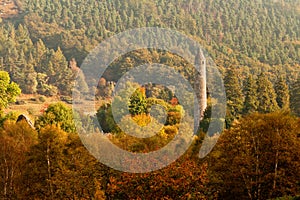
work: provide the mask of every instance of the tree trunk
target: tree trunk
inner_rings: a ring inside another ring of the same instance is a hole
[[[51,173],[51,169],[50,154],[50,142],[48,139],[47,144],[47,148],[46,155],[47,163],[48,179],[49,184],[50,198],[53,199],[53,190],[52,186]]]
[[[6,158],[4,158],[5,166],[5,170],[4,185],[4,196],[6,199],[7,195],[7,190],[8,184],[9,170]]]
[[[276,187],[276,182],[278,171],[278,161],[279,163],[278,159],[279,160],[278,156],[279,158],[279,152],[278,147],[279,143],[278,145],[279,142],[278,141],[280,136],[279,134],[279,130],[277,129],[276,131],[278,139],[277,137],[276,142],[277,142],[276,146],[277,144],[276,149],[275,161],[274,172],[274,176],[273,187],[273,191],[275,191]]]

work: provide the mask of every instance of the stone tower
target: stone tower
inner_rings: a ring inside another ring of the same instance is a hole
[[[199,119],[198,124],[195,124],[196,127],[196,125],[198,126],[200,122],[200,120],[202,120],[204,116],[204,113],[207,107],[207,91],[206,72],[206,59],[201,49],[199,49],[195,58],[195,66],[198,72],[196,73],[195,80],[195,91],[198,101],[198,105],[199,111],[197,112],[196,119]]]

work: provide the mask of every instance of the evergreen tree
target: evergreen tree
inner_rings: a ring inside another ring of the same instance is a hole
[[[248,79],[246,80],[244,92],[245,94],[245,98],[243,112],[244,114],[251,113],[257,111],[258,104],[257,97],[257,86],[255,80],[254,80],[252,75],[249,75]]]
[[[276,99],[276,94],[273,85],[264,73],[261,73],[258,78],[257,83],[257,87],[258,107],[258,112],[263,113],[268,113],[273,112],[279,109]]]
[[[57,92],[57,87],[53,86],[48,84],[48,79],[47,74],[41,73],[37,73],[36,80],[37,78],[37,92],[40,94],[48,96],[52,96],[57,95],[58,91]]]
[[[37,78],[37,74],[34,70],[34,69],[33,65],[29,64],[27,66],[26,64],[24,71],[25,79],[25,83],[22,89],[23,92],[26,93],[31,94],[35,94],[37,91],[37,84],[38,86]]]
[[[50,63],[52,63],[51,67],[55,72],[51,78],[50,76],[50,83],[51,83],[59,89],[61,94],[66,95],[71,95],[71,90],[73,85],[72,83],[74,79],[74,75],[72,71],[68,66],[67,60],[66,59],[63,53],[59,47],[58,49],[52,56],[50,60]]]
[[[298,80],[293,84],[291,94],[291,106],[290,104],[292,112],[298,116],[300,116],[300,78],[298,78]]]
[[[283,109],[288,109],[290,105],[289,106],[290,102],[289,89],[287,83],[286,85],[286,80],[282,77],[284,76],[280,76],[276,82],[275,85],[275,91],[277,96],[276,100],[279,107]]]
[[[27,53],[28,51],[32,50],[33,46],[33,44],[30,38],[30,35],[28,29],[21,24],[20,23],[16,31],[16,40],[18,45],[18,49],[20,49]]]
[[[239,75],[236,69],[228,69],[226,73],[226,75],[224,79],[224,84],[226,92],[227,100],[227,117],[226,121],[227,127],[230,126],[231,122],[241,114],[243,108],[243,104],[244,100],[241,86],[238,77]]]
[[[74,75],[72,71],[68,66],[68,65],[67,61],[60,48],[58,48],[57,52],[52,49],[47,53],[46,54],[42,60],[41,65],[42,73],[48,74],[47,75],[48,79],[47,84],[51,85],[49,86],[54,86],[59,89],[60,94],[67,95],[71,95],[72,83],[74,79]]]
[[[25,93],[33,94],[37,93],[37,88],[38,84],[37,77],[37,73],[34,68],[35,64],[35,59],[34,59],[32,54],[30,53],[28,57],[27,64],[23,70],[26,78],[25,79],[25,85],[23,89],[21,90]]]
[[[35,43],[34,55],[36,63],[39,66],[36,66],[36,71],[39,73],[43,73],[43,71],[41,67],[42,67],[41,65],[41,61],[45,56],[45,55],[48,51],[48,50],[42,40],[40,40],[42,39],[38,40],[36,44]]]

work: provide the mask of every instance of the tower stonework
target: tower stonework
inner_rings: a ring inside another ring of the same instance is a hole
[[[205,110],[206,110],[207,106],[207,88],[206,69],[206,59],[201,49],[199,49],[195,58],[195,66],[198,72],[196,72],[195,81],[195,91],[198,101],[198,108],[197,117],[199,120],[197,126],[199,125],[201,119],[202,120],[203,119]]]

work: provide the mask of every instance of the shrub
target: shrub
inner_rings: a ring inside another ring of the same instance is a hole
[[[18,105],[25,105],[26,103],[26,101],[22,100],[18,100],[18,102],[17,100],[15,104]]]
[[[40,102],[45,102],[46,100],[47,99],[43,96],[40,96],[39,99]]]
[[[34,109],[32,108],[28,108],[27,111],[30,115],[33,115],[34,113]]]
[[[103,104],[98,110],[96,115],[97,117],[97,119],[101,127],[103,132],[106,133],[116,133],[120,132],[120,131],[114,120],[112,113],[112,109],[110,104]]]
[[[72,97],[66,96],[62,96],[60,97],[61,101],[63,101],[69,104],[72,104],[73,100]]]
[[[168,116],[167,118],[166,125],[175,125],[180,123],[181,119],[181,113],[179,112],[168,112]]]

